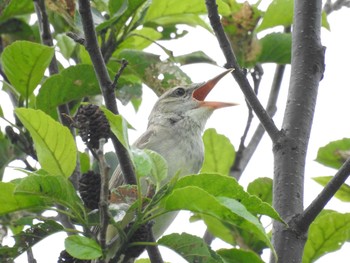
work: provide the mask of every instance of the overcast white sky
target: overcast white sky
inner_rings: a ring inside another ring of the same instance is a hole
[[[322,30],[322,44],[327,47],[326,54],[326,71],[323,79],[320,84],[317,108],[309,148],[306,170],[305,193],[305,202],[306,206],[314,199],[322,188],[311,180],[312,177],[327,175],[333,175],[336,171],[320,165],[313,161],[316,157],[318,148],[333,140],[337,140],[346,137],[350,137],[350,124],[348,113],[350,109],[349,102],[350,98],[349,69],[347,63],[350,59],[350,40],[349,35],[350,9],[343,9],[330,15],[329,20],[332,31]],[[208,122],[207,127],[214,127],[220,133],[229,137],[236,148],[238,148],[240,138],[245,124],[246,110],[244,99],[238,86],[230,76],[226,76],[209,96],[208,100],[239,102],[241,106],[222,109],[216,111]],[[164,45],[179,55],[200,49],[216,60],[220,66],[224,64],[224,59],[215,38],[202,28],[192,29],[191,34],[173,43],[164,43]],[[273,160],[269,138],[265,136],[261,144],[242,177],[241,183],[245,186],[256,178],[264,176],[273,177]],[[130,141],[133,142],[146,128],[148,115],[157,97],[148,88],[144,88],[144,102],[141,107],[139,113],[135,114],[131,106],[123,107],[119,106],[121,112],[137,130],[130,132]],[[34,248],[34,254],[38,263],[57,262],[58,254],[63,248],[63,242],[64,234],[60,233],[45,240]],[[201,64],[182,67],[184,71],[191,77],[194,82],[199,82],[207,80],[219,73],[223,69],[208,65]],[[205,229],[201,223],[188,224],[189,213],[182,213],[166,233],[179,232],[186,232],[202,236]],[[349,261],[350,251],[350,245],[346,244],[343,249],[322,258],[316,262],[325,263],[332,261],[344,263]],[[274,65],[264,65],[265,72],[259,93],[264,105],[270,88]],[[275,117],[275,121],[279,127],[283,117],[284,106],[289,82],[288,76],[286,74],[278,104],[278,112]],[[333,199],[327,208],[350,213],[350,205]],[[183,261],[173,253],[166,253],[164,260],[178,263]],[[153,46],[147,50],[156,53],[163,54],[159,47]],[[14,262],[18,263],[27,262],[26,256],[22,255]],[[7,98],[1,90],[0,101],[1,105]],[[214,248],[222,247],[222,243],[214,242]],[[4,123],[0,122],[3,131]]]

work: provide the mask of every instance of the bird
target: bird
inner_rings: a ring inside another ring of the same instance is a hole
[[[196,174],[200,171],[204,158],[204,148],[202,139],[202,135],[206,122],[215,110],[226,107],[238,105],[239,104],[228,102],[205,101],[206,97],[215,86],[224,76],[233,71],[233,69],[228,69],[208,81],[175,87],[168,90],[160,96],[153,107],[148,119],[148,125],[146,131],[136,140],[132,146],[139,149],[148,149],[156,152],[162,156],[166,161],[168,165],[168,174],[166,178],[162,183],[164,184],[170,181],[172,177],[177,173],[180,177],[191,174]],[[156,239],[161,236],[176,216],[176,211],[162,215],[159,221],[157,218],[152,230]],[[113,189],[124,183],[120,167],[116,168],[109,182],[109,188]]]

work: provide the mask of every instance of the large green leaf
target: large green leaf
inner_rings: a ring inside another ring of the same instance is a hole
[[[217,252],[223,260],[223,262],[228,263],[264,263],[264,262],[257,254],[252,251],[239,249],[221,249],[217,251]]]
[[[176,233],[161,237],[158,241],[158,244],[165,246],[175,251],[189,262],[193,263],[198,262],[214,263],[218,263],[223,262],[219,256],[206,244],[202,238],[185,233],[179,234]]]
[[[9,80],[18,93],[27,98],[31,95],[44,76],[44,72],[48,66],[54,53],[54,48],[26,41],[17,41],[5,48],[1,57],[3,69]]]
[[[204,149],[205,147],[204,160],[203,165],[201,169],[201,173],[219,173],[223,175],[228,175],[235,158],[235,150],[229,139],[223,135],[218,134],[215,129],[207,129],[203,135]]]
[[[269,238],[264,229],[256,217],[253,216],[242,204],[235,200],[230,198],[217,198],[204,190],[196,186],[188,186],[174,189],[167,197],[164,201],[164,207],[167,211],[188,210],[192,212],[212,217],[222,222],[225,227],[234,226],[249,232],[250,233],[273,249],[272,245]]]
[[[8,18],[12,18],[17,15],[22,15],[32,13],[34,10],[34,5],[32,0],[12,0],[10,1],[1,1],[0,6],[0,22],[7,20]]]
[[[181,85],[185,85],[190,83],[190,79],[179,67],[171,62],[165,61],[160,61],[160,56],[153,54],[135,50],[123,50],[118,57],[126,59],[129,63],[128,68],[132,70],[138,77],[158,95],[162,94],[166,90],[173,87]]]
[[[294,9],[294,1],[292,0],[273,0],[269,6],[268,7],[264,15],[262,22],[258,28],[257,30],[259,31],[281,25],[286,27],[291,25],[293,21]],[[329,25],[325,14],[323,14],[322,19],[322,26],[326,28],[327,29],[329,29]]]
[[[202,51],[196,51],[191,53],[174,57],[173,56],[173,60],[177,63],[179,63],[182,65],[186,65],[194,63],[207,63],[217,65],[217,63],[205,53]]]
[[[0,182],[0,204],[1,202],[0,211],[0,215],[6,214],[12,212],[25,209],[34,208],[43,208],[46,204],[42,198],[35,196],[26,196],[16,195],[14,194],[16,186],[16,184],[12,183],[8,183]]]
[[[271,62],[279,64],[291,64],[291,47],[292,43],[291,34],[283,33],[272,33],[265,36],[259,40],[261,47],[261,52],[257,60],[258,62],[263,63],[269,63]]]
[[[115,56],[125,49],[142,50],[150,45],[162,37],[162,34],[156,30],[152,28],[148,27],[143,27],[140,29],[136,29],[130,33],[126,39],[119,45],[113,55]]]
[[[197,175],[186,176],[178,180],[174,188],[175,189],[190,186],[195,186],[200,188],[204,190],[210,194],[216,197],[226,197],[237,200],[245,206],[248,211],[254,214],[266,215],[276,220],[283,221],[278,214],[269,204],[262,201],[255,195],[251,195],[244,190],[238,183],[234,178],[217,174],[199,174]]]
[[[198,25],[209,30],[210,32],[211,28],[202,19],[199,15],[207,13],[205,2],[200,0],[194,0],[190,1],[184,0],[169,0],[165,1],[161,0],[153,0],[151,5],[149,8],[145,17],[145,23],[150,22],[155,23],[159,25],[178,24],[186,24],[192,26],[196,26]],[[223,1],[219,0],[217,2],[220,14],[229,14],[229,8],[227,4]]]
[[[54,75],[48,78],[43,84],[39,91],[36,102],[38,108],[51,115],[56,112],[56,106],[78,99],[82,98],[86,96],[96,95],[100,93],[99,85],[94,72],[92,65],[80,64],[81,65],[72,66],[64,70],[59,74]]]
[[[327,253],[335,251],[341,248],[342,245],[350,239],[350,213],[343,214],[336,212],[330,212],[317,217],[311,225],[308,233],[308,237],[307,241],[305,245],[303,257],[302,262],[307,263],[315,262],[319,258]]]
[[[89,259],[96,259],[102,256],[102,250],[101,248],[95,240],[82,236],[77,235],[73,235],[68,237],[65,239],[65,248],[69,254],[76,258],[88,260]]]
[[[258,196],[261,200],[271,205],[272,205],[272,185],[273,183],[271,178],[264,177],[262,178],[258,178],[256,179],[248,185],[247,190],[248,193],[254,195]]]
[[[30,174],[26,177],[22,179],[15,189],[14,194],[19,197],[26,197],[26,198],[35,196],[40,197],[49,205],[61,204],[65,207],[70,208],[76,217],[76,218],[81,219],[84,214],[84,208],[81,200],[77,194],[72,184],[68,179],[61,176],[55,176],[46,174],[42,171],[43,174]]]
[[[317,155],[316,161],[326,166],[333,167],[331,168],[339,169],[342,165],[345,160],[344,156],[348,156],[349,155],[350,147],[350,140],[349,138],[345,138],[340,140],[339,140],[328,143],[327,145],[319,148]]]
[[[350,187],[348,184],[344,183],[337,192],[336,191],[335,197],[344,202],[350,202]],[[315,181],[323,186],[326,186],[333,177],[334,176],[320,176],[322,177],[317,177],[311,178]]]
[[[259,29],[256,30],[261,31],[268,28],[274,27],[280,25],[286,26],[290,26],[292,24],[293,18],[294,1],[292,0],[274,0],[268,7],[264,15],[262,22],[258,28]]]
[[[18,117],[25,127],[30,133],[33,139],[39,162],[42,168],[52,175],[59,175],[67,177],[71,176],[75,168],[76,164],[77,152],[75,143],[73,137],[68,128],[54,120],[43,112],[39,110],[21,108],[17,108],[15,112]]]

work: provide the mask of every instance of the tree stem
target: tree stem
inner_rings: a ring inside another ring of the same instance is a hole
[[[110,78],[100,49],[98,45],[97,37],[92,17],[91,10],[90,1],[84,0],[79,0],[79,12],[81,16],[85,38],[85,47],[89,54],[94,67],[95,72],[100,85],[101,91],[103,95],[105,102],[107,108],[115,114],[118,114],[118,110],[116,102],[114,89],[113,87],[113,83]],[[112,135],[111,138],[112,141],[119,160],[120,166],[124,177],[124,181],[128,184],[136,184],[136,179],[133,166],[127,151],[116,137],[117,136]]]
[[[320,36],[322,0],[312,0],[306,1],[300,0],[296,0],[294,10],[294,23],[292,33],[293,40],[292,46],[291,76],[287,103],[282,128],[283,132],[278,141],[274,143],[274,173],[273,196],[273,206],[284,220],[289,224],[288,228],[284,225],[278,222],[274,222],[272,241],[275,247],[278,258],[278,262],[285,262],[296,263],[301,262],[304,247],[306,240],[306,232],[300,232],[296,227],[296,215],[303,213],[303,196],[305,161],[315,108],[319,82],[322,78],[324,70],[324,49],[320,42]],[[272,255],[271,262],[276,262]]]

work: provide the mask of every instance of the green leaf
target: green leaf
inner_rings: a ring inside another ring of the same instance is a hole
[[[120,115],[116,115],[114,114],[106,108],[105,107],[101,107],[101,109],[104,113],[109,122],[111,129],[111,130],[121,143],[126,149],[130,150],[130,148],[128,138],[128,124],[126,120]]]
[[[305,245],[303,257],[302,262],[307,263],[315,262],[319,258],[327,253],[335,251],[341,248],[342,245],[349,240],[350,236],[350,213],[343,214],[336,212],[331,212],[322,215],[316,218],[314,222],[312,223],[308,232],[308,237],[307,241]]]
[[[71,176],[75,168],[76,164],[77,153],[75,143],[73,137],[68,128],[57,122],[41,111],[37,110],[21,108],[16,108],[15,112],[18,117],[27,130],[29,131],[33,139],[39,162],[42,168],[52,175],[59,175],[67,177]]]
[[[175,233],[163,237],[158,240],[158,244],[165,246],[175,251],[189,262],[195,263],[195,262],[218,263],[223,262],[219,256],[206,244],[202,238],[185,233],[179,234]]]
[[[292,24],[293,18],[294,1],[292,0],[274,0],[268,7],[265,13],[262,21],[260,25],[257,29],[258,32],[268,28],[271,28],[280,25],[285,26],[289,26]]]
[[[210,194],[216,197],[226,197],[237,200],[245,206],[250,213],[255,214],[266,215],[276,220],[283,222],[283,221],[278,214],[269,204],[262,201],[259,198],[244,191],[243,187],[239,185],[237,181],[234,178],[217,174],[200,174],[194,175],[186,176],[180,179],[176,184],[174,189],[190,186],[195,186],[200,188],[204,190]]]
[[[327,17],[328,19],[328,17],[325,11],[322,11],[322,16],[321,20],[322,19],[321,23],[323,27],[329,30],[330,30],[330,26]]]
[[[211,31],[209,25],[204,22],[199,15],[207,13],[206,7],[204,2],[200,0],[194,0],[190,1],[184,0],[169,0],[165,1],[161,0],[153,0],[151,5],[149,8],[145,17],[145,23],[150,22],[155,23],[159,25],[178,24],[186,24],[192,26],[201,26],[207,30]],[[217,1],[218,6],[220,14],[229,14],[229,8],[227,4],[223,1]]]
[[[14,193],[16,196],[30,198],[33,196],[41,197],[48,204],[53,205],[57,203],[69,208],[74,212],[74,214],[78,219],[82,217],[84,209],[83,205],[81,200],[77,194],[72,184],[68,179],[61,176],[55,176],[46,174],[45,171],[39,171],[43,174],[33,173],[26,177],[22,179],[15,189]]]
[[[32,13],[34,10],[34,6],[32,0],[12,0],[10,1],[2,1],[0,4],[0,22],[1,22],[18,15],[22,15]]]
[[[67,59],[71,58],[71,56],[74,50],[75,50],[76,44],[74,40],[69,37],[65,34],[58,34],[56,37],[57,42],[57,46],[59,47],[61,52],[63,56]]]
[[[285,27],[289,26],[293,23],[294,9],[294,1],[292,0],[273,0],[269,6],[268,7],[265,13],[262,21],[260,25],[257,29],[258,32],[270,28],[277,26],[285,26]],[[329,26],[328,22],[326,18],[326,14],[323,12],[322,17],[322,26],[329,30]]]
[[[211,58],[202,51],[196,51],[191,53],[179,56],[173,58],[176,63],[180,63],[182,65],[186,65],[196,63],[207,63],[215,65],[217,65],[217,63]]]
[[[84,152],[80,152],[78,153],[80,162],[80,167],[81,173],[85,173],[89,171],[90,169],[90,158],[88,154]]]
[[[263,201],[271,205],[272,205],[272,184],[273,182],[271,178],[264,177],[262,178],[258,178],[256,179],[248,185],[247,190],[248,193],[252,195],[256,195],[258,197]]]
[[[14,145],[10,142],[9,138],[4,136],[0,129],[0,181],[2,181],[3,174],[5,169],[9,163],[18,158],[22,157],[23,154],[22,151],[18,151]],[[1,106],[0,109],[0,116],[1,118],[2,111]]]
[[[269,63],[271,62],[279,64],[291,64],[291,51],[292,39],[290,33],[272,33],[265,36],[259,41],[261,46],[261,52],[257,60],[258,62],[263,63]]]
[[[44,72],[48,66],[54,53],[54,48],[35,43],[26,41],[17,41],[5,48],[1,57],[4,71],[10,82],[19,94],[27,98],[31,95],[44,76]]]
[[[138,148],[134,148],[131,150],[132,154],[132,158],[135,168],[136,173],[138,177],[142,177],[150,175],[152,168],[152,162],[148,154],[143,150],[137,149]]]
[[[145,152],[149,157],[152,163],[151,176],[158,189],[162,185],[162,181],[167,178],[168,172],[168,167],[167,162],[161,155],[156,152],[146,149],[144,149]]]
[[[14,193],[16,186],[16,184],[12,183],[8,183],[0,182],[0,204],[1,202],[0,211],[0,215],[6,214],[11,212],[32,208],[43,208],[46,204],[42,198],[35,196],[25,196],[15,195]]]
[[[12,18],[2,23],[0,23],[0,34],[8,34],[8,36],[12,36],[15,40],[19,38],[25,40],[33,40],[33,37],[34,33],[32,29],[27,23],[20,19],[14,18]],[[7,36],[6,39],[8,39]],[[11,40],[6,40],[9,41]]]
[[[186,186],[186,187],[174,189],[167,197],[164,202],[164,206],[167,211],[188,210],[192,212],[201,214],[212,217],[222,222],[225,227],[234,226],[249,232],[257,238],[263,241],[272,249],[273,249],[272,245],[268,236],[264,230],[258,219],[249,213],[244,206],[235,200],[226,198],[221,198],[219,199],[202,189],[196,186]],[[187,200],[196,200],[191,202]]]
[[[128,8],[128,0],[123,0],[121,1],[110,1],[109,5],[110,13],[111,17],[107,20],[106,21],[101,23],[96,27],[96,31],[100,31],[109,27],[116,23],[118,20],[125,12]]]
[[[39,91],[36,102],[37,104],[37,108],[42,110],[51,116],[55,116],[56,112],[56,107],[62,104],[75,100],[80,99],[86,96],[96,95],[101,93],[98,82],[96,78],[94,70],[92,65],[80,64],[81,65],[72,66],[64,70],[59,74],[54,75],[46,79]]]
[[[222,258],[224,263],[240,263],[244,262],[249,263],[264,263],[264,262],[257,254],[253,252],[248,250],[236,249],[221,249],[217,251],[216,251],[220,256]]]
[[[130,101],[137,100],[141,102],[142,96],[142,84],[140,80],[137,76],[129,74],[129,75],[124,74],[119,78],[116,91],[116,97],[120,100],[123,105],[125,105]]]
[[[102,250],[98,243],[94,240],[83,236],[75,235],[74,235],[67,237],[65,240],[65,248],[68,253],[72,256],[79,259],[83,259],[87,260],[96,259],[102,256]]]
[[[348,184],[344,183],[337,192],[336,191],[335,197],[344,202],[350,202],[350,187]],[[318,183],[323,186],[326,186],[333,177],[334,176],[320,176],[322,177],[317,177],[311,178]]]
[[[152,28],[147,27],[143,27],[140,29],[136,29],[131,32],[128,36],[118,47],[114,54],[114,56],[120,54],[123,50],[127,49],[138,50],[142,50],[144,49],[162,37],[162,34],[156,30]]]
[[[201,173],[219,173],[223,175],[228,175],[235,158],[235,150],[229,139],[223,135],[218,134],[215,129],[209,129],[204,132],[203,137],[204,148],[205,150],[204,157],[204,161],[201,169]]]
[[[175,86],[184,85],[188,84],[191,82],[189,77],[176,65],[171,62],[165,61],[160,61],[160,56],[153,54],[135,50],[124,50],[119,54],[119,58],[125,58],[129,63],[128,69],[130,69],[148,86],[158,95],[161,95],[166,90]]]
[[[342,166],[343,163],[349,155],[350,147],[350,140],[349,138],[345,138],[340,140],[339,140],[328,143],[327,145],[319,148],[317,155],[316,161],[326,166],[338,169]]]
[[[44,220],[44,221],[34,225],[31,224],[31,227],[17,233],[13,236],[15,243],[11,248],[4,246],[5,247],[0,246],[0,258],[10,260],[8,259],[13,259],[17,257],[28,249],[32,247],[37,243],[47,237],[55,233],[62,231],[63,229],[62,225],[59,224],[53,220]],[[19,221],[17,219],[16,223]],[[5,262],[10,262],[9,260]]]

